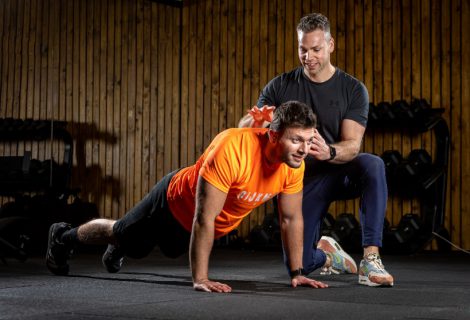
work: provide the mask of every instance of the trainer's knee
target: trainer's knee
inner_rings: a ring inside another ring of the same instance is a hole
[[[385,166],[383,160],[378,156],[372,154],[366,153],[360,153],[356,158],[357,163],[359,164],[362,169],[363,170],[367,173],[374,176],[378,175],[380,176],[385,175]]]

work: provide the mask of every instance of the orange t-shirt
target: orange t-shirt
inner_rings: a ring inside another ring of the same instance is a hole
[[[219,133],[194,165],[180,170],[171,180],[168,188],[167,197],[170,209],[177,221],[187,230],[191,232],[195,210],[195,198],[197,181],[199,175],[216,188],[227,194],[227,198],[222,211],[215,219],[215,238],[221,237],[237,227],[245,216],[249,214],[254,208],[269,200],[279,193],[293,194],[301,191],[303,187],[304,162],[298,169],[290,167],[284,163],[271,168],[266,162],[263,152],[264,147],[268,142],[267,129],[240,128],[232,128]]]

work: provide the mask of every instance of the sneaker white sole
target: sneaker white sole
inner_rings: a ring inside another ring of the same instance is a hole
[[[386,284],[372,282],[368,277],[363,275],[359,275],[358,282],[359,284],[368,286],[373,287],[377,287],[382,286],[387,287],[391,287],[393,286],[393,282],[390,284],[386,283]]]
[[[338,250],[345,259],[349,260],[353,267],[351,271],[346,273],[356,274],[358,269],[356,264],[354,260],[349,254],[345,252],[339,244],[339,243],[334,240],[333,238],[326,236],[322,236],[320,240],[320,241],[324,241],[328,242],[329,245]],[[337,274],[341,273],[336,270],[331,270],[333,273]]]

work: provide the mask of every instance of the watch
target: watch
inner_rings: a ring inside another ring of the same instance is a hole
[[[333,160],[336,156],[336,148],[331,145],[328,145],[330,150],[330,158],[327,160],[329,161]]]
[[[297,276],[301,275],[305,275],[304,269],[302,268],[301,268],[294,270],[290,270],[290,275],[291,279]]]

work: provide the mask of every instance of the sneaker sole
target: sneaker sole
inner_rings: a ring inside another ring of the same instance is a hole
[[[359,275],[359,279],[358,282],[359,284],[368,286],[373,287],[380,287],[378,286],[387,287],[391,287],[393,286],[393,282],[389,283],[382,283],[372,282],[368,277],[363,275]]]
[[[110,273],[117,273],[121,270],[124,257],[120,258],[119,265],[119,266],[114,265],[116,264],[109,263],[107,262],[109,257],[111,255],[109,252],[110,245],[109,244],[105,252],[102,257],[102,264],[109,274]]]
[[[54,274],[57,275],[64,276],[68,275],[69,271],[69,265],[66,265],[62,267],[58,267],[55,263],[50,262],[52,259],[53,261],[52,256],[50,253],[50,248],[53,242],[52,233],[53,235],[53,229],[54,225],[52,225],[49,230],[48,241],[48,246],[46,256],[46,265],[49,271]]]
[[[321,241],[325,241],[333,250],[337,250],[344,256],[348,263],[347,264],[350,270],[344,272],[352,274],[357,274],[357,266],[354,260],[349,254],[345,252],[339,244],[333,239],[329,237],[325,236],[324,236],[319,240]],[[340,272],[336,270],[332,269],[331,271],[336,274],[339,274]]]

